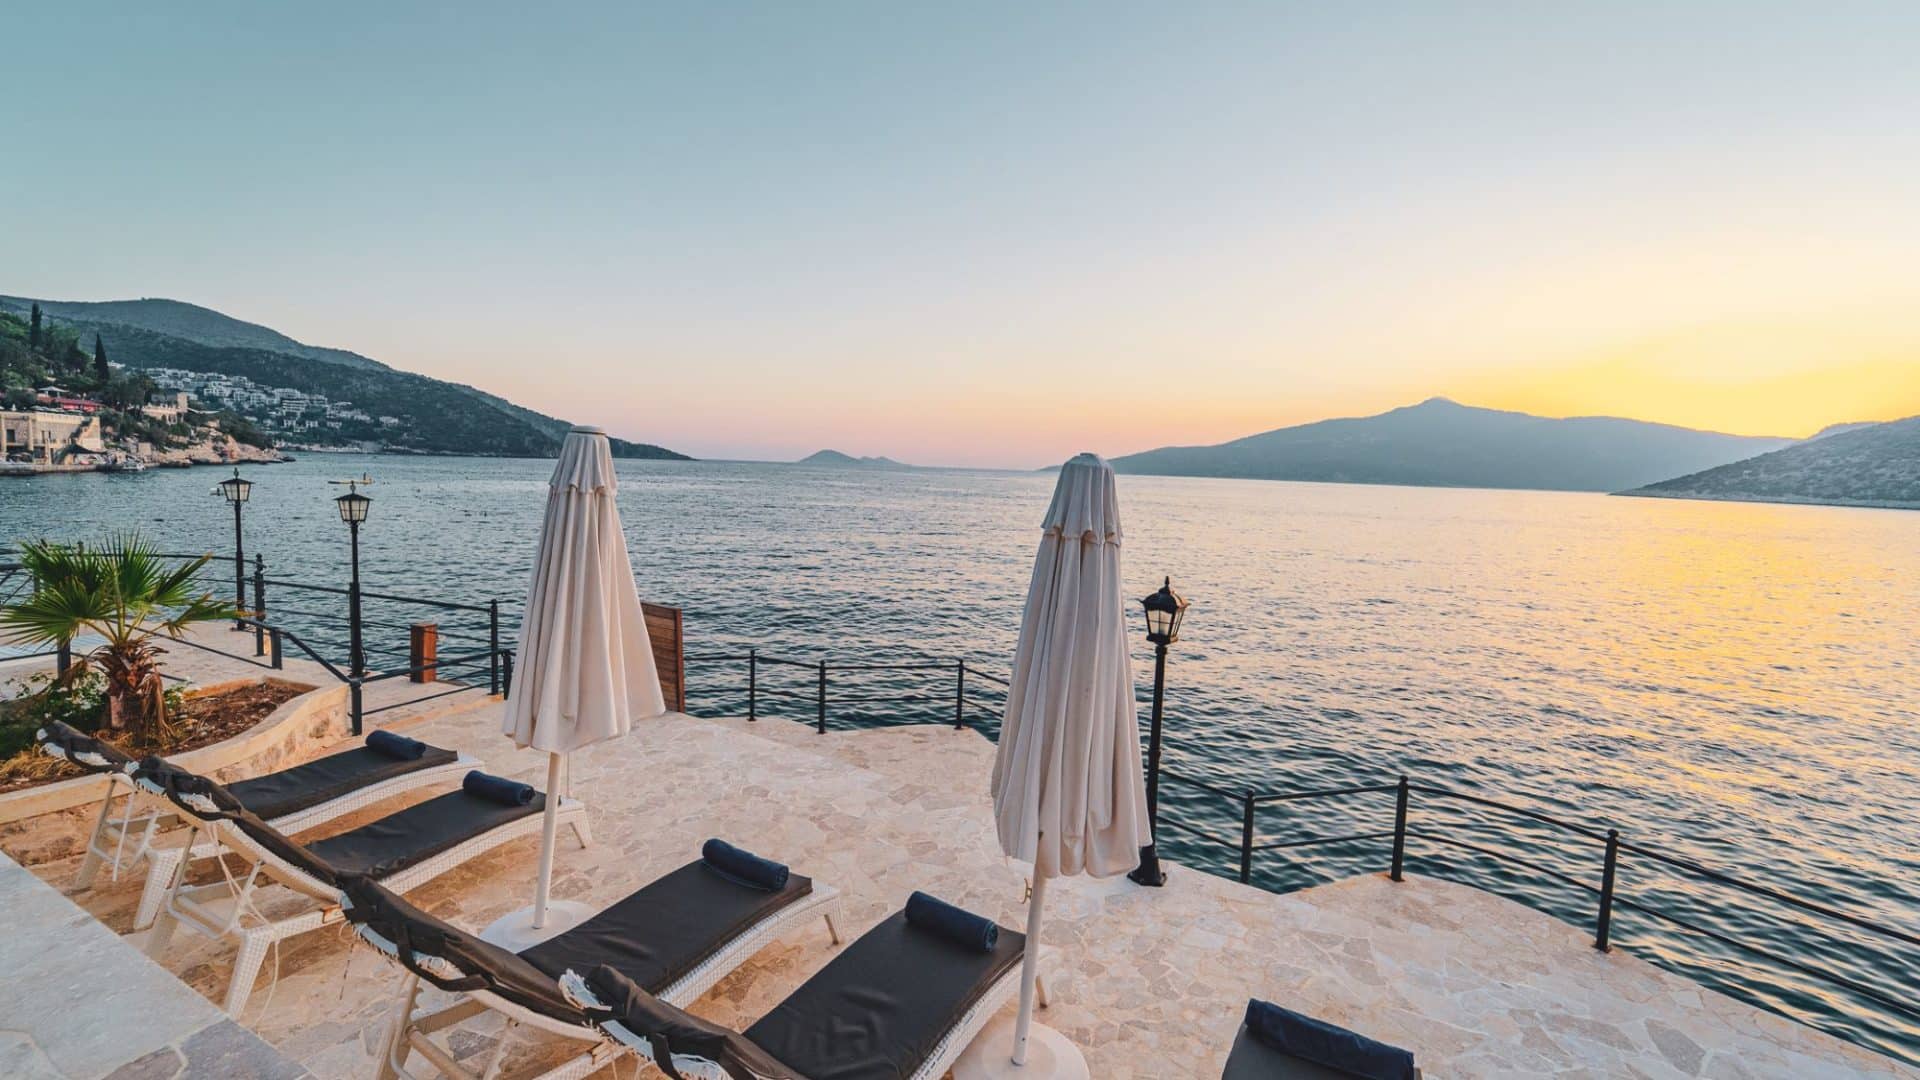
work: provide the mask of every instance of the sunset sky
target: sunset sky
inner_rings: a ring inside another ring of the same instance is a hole
[[[1607,413],[1750,434],[1806,435],[1830,423],[1920,414],[1920,4],[1738,3],[1247,5],[446,5],[39,5],[8,13],[0,95],[12,105],[0,172],[0,292],[71,299],[171,296],[700,456],[792,458],[824,446],[927,463],[1035,466],[1086,448],[1114,455],[1169,443],[1215,442],[1290,423],[1379,411],[1432,396],[1556,415]]]

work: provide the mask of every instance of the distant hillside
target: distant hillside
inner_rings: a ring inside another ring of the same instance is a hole
[[[1869,425],[1806,441],[1774,452],[1638,488],[1624,494],[1649,496],[1920,508],[1920,416],[1902,420]]]
[[[48,316],[72,324],[102,324],[132,326],[212,346],[250,348],[358,367],[387,368],[372,359],[348,351],[306,345],[266,327],[233,318],[215,311],[180,301],[155,298],[135,300],[91,302],[35,300],[31,298],[0,296],[0,310],[24,311],[37,302]]]
[[[1809,437],[1809,441],[1874,426],[1880,422],[1874,421],[1865,422],[1847,422],[1831,424]]]
[[[399,425],[357,435],[374,435],[391,449],[416,452],[524,456],[552,456],[572,423],[525,408],[474,387],[401,371],[349,351],[306,345],[270,329],[191,304],[166,299],[72,303],[0,295],[0,311],[26,312],[36,302],[53,323],[72,328],[87,340],[99,333],[114,361],[135,368],[165,367],[243,376],[263,385],[297,390],[357,404],[375,413],[399,418]],[[687,460],[686,456],[654,445],[611,439],[617,457]]]
[[[1735,436],[1618,418],[1592,417],[1557,419],[1465,406],[1439,397],[1370,417],[1328,420],[1272,431],[1213,446],[1164,448],[1112,459],[1113,467],[1122,473],[1437,486],[1615,491],[1685,472],[1708,468],[1790,444],[1788,439]]]
[[[830,449],[823,449],[798,461],[794,464],[834,467],[861,468],[912,468],[912,467],[885,457],[875,456],[857,457]]]

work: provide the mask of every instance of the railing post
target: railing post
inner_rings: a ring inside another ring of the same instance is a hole
[[[827,706],[826,700],[827,688],[827,662],[823,660],[818,663],[817,716],[817,733],[825,734],[827,728],[826,712]]]
[[[1243,804],[1239,879],[1242,884],[1250,883],[1253,848],[1256,803],[1253,793],[1249,792],[1242,795]]]
[[[270,664],[273,669],[278,670],[283,668],[282,636],[279,627],[273,627],[268,632]]]
[[[749,667],[749,713],[748,720],[752,722],[757,721],[757,648],[750,647],[748,659]]]
[[[955,730],[961,730],[965,727],[964,714],[964,704],[966,664],[964,658],[956,662],[956,696],[954,726]]]
[[[356,736],[363,734],[363,714],[362,681],[357,677],[350,679],[351,727],[351,733]]]
[[[502,676],[501,693],[503,697],[511,697],[514,672],[514,655],[510,652],[498,654],[502,667]]]
[[[489,694],[498,696],[501,692],[500,682],[501,678],[499,651],[499,620],[498,599],[490,599],[489,604],[489,639],[490,643],[489,668]]]
[[[1401,775],[1397,786],[1395,820],[1390,877],[1395,882],[1403,882],[1403,871],[1406,835],[1407,814],[1409,797],[1409,782],[1407,776]]]
[[[256,656],[264,655],[266,647],[266,633],[261,625],[267,618],[263,556],[256,552],[253,578],[255,633]]]
[[[1617,829],[1608,830],[1594,946],[1599,951],[1610,952],[1610,927],[1615,888],[1619,843],[1619,833]]]

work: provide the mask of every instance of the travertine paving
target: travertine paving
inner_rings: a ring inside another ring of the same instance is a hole
[[[1492,895],[1440,881],[1362,877],[1281,897],[1175,866],[1166,889],[1067,878],[1051,891],[1046,939],[1056,948],[1055,1007],[1042,1017],[1085,1048],[1095,1077],[1217,1077],[1247,997],[1257,994],[1414,1049],[1430,1077],[1584,1076],[1725,1077],[1920,1076],[1920,1072],[1711,992],[1622,953],[1596,954],[1581,931]],[[693,857],[704,838],[719,835],[784,861],[844,891],[843,929],[858,934],[920,888],[1019,926],[1024,869],[999,855],[985,790],[993,748],[976,734],[931,727],[818,735],[783,721],[712,721],[670,716],[575,757],[576,793],[590,804],[598,845],[584,852],[564,841],[556,864],[556,895],[604,904]],[[396,974],[331,930],[294,942],[279,958],[276,985],[258,988],[243,1022],[317,1077],[366,1076]],[[757,1017],[828,960],[833,950],[821,928],[798,929],[716,987],[694,1011],[738,1025]],[[414,893],[428,909],[473,928],[531,901],[535,846],[522,840]],[[484,758],[492,770],[541,782],[544,758],[514,750],[499,733],[497,705],[423,723],[410,733]],[[205,995],[218,997],[232,950],[182,936],[164,964]],[[135,883],[75,897],[115,929],[125,930]],[[530,1036],[508,1054],[512,1071],[537,1065],[556,1049]],[[497,1025],[460,1037],[455,1050],[470,1060],[493,1048]],[[70,861],[38,868],[57,886],[71,879]]]

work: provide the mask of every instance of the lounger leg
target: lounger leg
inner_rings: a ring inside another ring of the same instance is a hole
[[[176,927],[176,920],[171,913],[163,912],[152,924],[152,928],[148,936],[145,949],[147,955],[156,960],[160,959],[167,950]]]
[[[489,1057],[489,1061],[482,1074],[481,1080],[496,1080],[505,1058],[505,1052],[510,1041],[517,1033],[519,1025],[517,1021],[509,1020],[503,1028]]]
[[[237,1019],[241,1014],[251,994],[261,968],[275,939],[271,926],[247,931],[242,935],[241,944],[223,1007],[228,1014]]]
[[[405,1066],[405,1057],[410,1044],[407,1035],[418,993],[419,979],[411,972],[405,972],[397,1008],[394,1014],[385,1040],[379,1048],[378,1059],[377,1080],[397,1080]]]
[[[179,849],[159,849],[152,852],[148,873],[134,922],[134,929],[139,930],[152,925],[168,895],[176,888],[178,879],[183,878],[188,855],[197,835],[197,829],[189,828],[186,845]]]
[[[592,838],[586,815],[582,813],[575,816],[571,822],[571,827],[582,850],[592,846]]]
[[[838,946],[842,944],[842,940],[838,932],[832,913],[828,912],[824,916],[832,944]]]
[[[1039,1008],[1050,1008],[1050,996],[1048,992],[1045,977],[1036,973],[1035,979],[1036,997]]]
[[[107,830],[111,822],[115,782],[109,777],[106,791],[96,823],[87,845],[87,850],[75,880],[75,885],[82,889],[90,887],[101,865]]]

